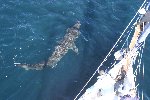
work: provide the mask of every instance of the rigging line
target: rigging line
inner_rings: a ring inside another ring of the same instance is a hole
[[[129,33],[124,43],[123,42],[123,46],[121,47],[121,51],[122,50],[126,42],[128,42],[128,39],[133,29],[130,31],[129,32]]]
[[[145,7],[146,11],[147,11],[150,5],[150,2],[147,2],[147,4],[145,4]],[[148,1],[149,1],[150,0],[148,0]]]
[[[124,41],[122,48],[121,46],[121,51],[123,49],[127,41],[127,45],[128,43],[129,35],[130,37],[132,30],[133,32],[134,25],[132,25],[131,30],[130,30],[127,32],[128,34],[126,39],[125,42]],[[112,66],[109,68],[112,68],[115,64],[117,62],[114,62]],[[141,18],[139,17],[135,20],[137,21]],[[98,69],[98,71],[99,71],[99,70]]]
[[[142,70],[141,74],[142,72],[142,82],[144,82],[144,61],[143,61],[141,66],[142,66],[141,72]],[[142,51],[141,50],[142,53],[142,55],[144,50],[145,44],[145,40],[144,43]],[[142,99],[140,100],[144,100],[143,97],[144,97],[143,90],[142,88]],[[142,57],[143,55],[140,56]],[[142,86],[143,88],[143,83]]]
[[[143,47],[142,45],[141,49],[141,53],[139,53],[139,66],[137,67],[139,67],[138,71],[140,72],[138,72],[140,75],[141,71],[142,61],[142,53],[144,52],[142,52],[144,48]]]
[[[121,49],[123,49],[124,46],[127,41],[127,45],[128,47],[129,36],[131,35],[131,31],[132,32],[135,25],[132,25],[131,28],[131,30],[130,30],[128,35]],[[140,18],[141,17],[138,17],[135,22],[137,22]]]
[[[142,51],[140,55],[140,50],[141,52],[143,48],[141,47],[138,53],[137,57],[139,57],[138,61],[137,59],[137,63],[138,63],[136,68],[134,72],[133,73],[137,76],[138,72],[138,68],[139,70],[141,66],[141,61],[142,57],[141,56],[143,52]]]
[[[116,61],[115,61],[110,68],[112,68],[116,63]]]
[[[124,30],[121,35],[112,48],[106,56],[105,58],[96,70],[87,82],[76,96],[74,99],[75,100],[78,98],[78,97],[88,84],[95,75],[99,69],[107,59],[108,58],[110,54],[113,50],[122,37],[128,28],[131,24],[132,22],[138,14],[138,10],[127,26]],[[141,9],[145,3],[147,1],[145,0],[139,9]]]
[[[144,61],[143,63],[143,67],[142,71],[143,70],[142,74],[143,76],[143,80],[144,78]],[[145,46],[145,40],[144,42],[143,49]],[[142,50],[142,52],[143,52],[143,51]]]

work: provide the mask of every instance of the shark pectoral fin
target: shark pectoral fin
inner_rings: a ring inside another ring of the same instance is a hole
[[[78,52],[78,48],[76,46],[74,42],[71,49],[76,53],[79,54]]]

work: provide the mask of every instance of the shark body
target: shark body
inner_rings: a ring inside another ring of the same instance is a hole
[[[73,27],[67,29],[67,33],[64,37],[64,39],[60,41],[60,45],[59,45],[55,47],[55,51],[53,52],[51,57],[49,57],[47,64],[47,66],[51,66],[54,67],[58,64],[56,63],[59,62],[63,56],[67,53],[69,49],[71,49],[78,54],[78,49],[75,44],[75,41],[78,37],[80,33],[79,30],[81,24],[79,23],[81,22],[77,22]]]
[[[50,67],[54,68],[61,59],[68,51],[70,49],[71,49],[78,54],[78,49],[75,44],[76,39],[77,39],[80,34],[80,33],[79,29],[81,24],[80,23],[78,20],[77,23],[72,27],[67,29],[66,33],[64,37],[60,42],[59,45],[56,46],[54,51],[50,57],[48,58],[47,62],[40,63],[36,64],[28,64],[14,63],[15,65],[23,68],[27,70],[31,69],[36,70],[41,70],[45,67]]]

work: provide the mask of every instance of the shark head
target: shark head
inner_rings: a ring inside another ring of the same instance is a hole
[[[81,25],[80,21],[76,21],[78,22],[73,26],[73,28],[78,29],[79,29]]]

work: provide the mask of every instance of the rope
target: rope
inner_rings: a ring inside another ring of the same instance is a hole
[[[115,47],[122,37],[132,22],[135,18],[138,13],[138,10],[135,15],[131,20],[130,22],[125,29],[121,35],[112,48],[106,56],[105,58],[96,70],[87,82],[76,96],[74,99],[75,100],[78,98],[78,97],[88,84],[95,75],[99,69],[107,59]],[[145,0],[139,9],[141,9],[145,3],[147,1]]]

